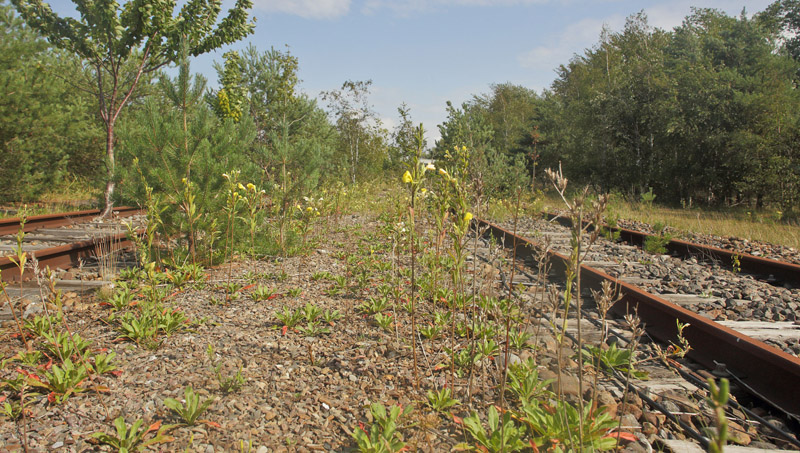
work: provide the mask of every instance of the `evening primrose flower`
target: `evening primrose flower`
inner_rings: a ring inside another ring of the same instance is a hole
[[[428,163],[425,168],[427,170],[434,171],[436,170],[435,166],[431,163]]]
[[[244,190],[246,189],[244,185],[241,182],[240,184],[239,182],[238,187],[240,190]]]
[[[410,171],[406,170],[402,177],[402,181],[407,184],[413,182],[413,179],[411,174]]]
[[[448,175],[447,171],[443,168],[440,168],[439,171],[440,175],[444,176],[448,176]]]
[[[248,183],[246,187],[247,187],[247,189],[251,191],[255,191],[256,189],[255,185],[252,183]]]
[[[472,213],[470,212],[466,212],[463,217],[465,222],[469,222],[473,217]]]
[[[222,176],[224,178],[227,180],[231,179],[230,178],[230,175],[226,174],[228,173],[223,173]]]

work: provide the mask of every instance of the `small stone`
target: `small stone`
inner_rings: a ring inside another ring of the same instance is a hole
[[[59,441],[52,444],[51,448],[53,449],[57,449],[63,447],[64,443],[61,441]]]

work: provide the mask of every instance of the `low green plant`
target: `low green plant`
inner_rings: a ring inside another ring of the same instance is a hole
[[[306,322],[311,323],[317,320],[323,313],[322,309],[321,309],[315,305],[310,303],[306,303],[302,309],[303,318]]]
[[[273,299],[276,295],[274,288],[270,288],[265,286],[259,285],[253,291],[250,295],[251,299],[256,302],[264,301],[268,300]]]
[[[321,271],[323,272],[316,272],[312,274],[311,278],[313,281],[324,280],[331,280],[333,277],[331,273],[326,271]]]
[[[530,357],[528,360],[522,362],[510,364],[508,372],[508,390],[515,394],[520,401],[525,401],[548,394],[547,388],[553,381],[552,379],[548,380],[539,379],[537,365]]]
[[[438,338],[441,336],[442,328],[440,324],[433,325],[423,326],[419,328],[419,332],[426,338],[433,340]]]
[[[103,374],[116,370],[117,366],[113,363],[116,356],[116,354],[113,350],[108,353],[102,353],[94,355],[94,369],[95,373],[102,375]]]
[[[117,289],[104,301],[116,311],[121,311],[128,308],[131,304],[133,302],[134,294],[130,287],[125,282],[121,282],[117,287]]]
[[[65,331],[61,331],[54,336],[48,332],[44,332],[42,336],[45,341],[43,347],[46,353],[53,357],[61,359],[65,361],[70,358],[75,357],[83,357],[87,352],[91,342],[82,338],[79,333],[70,334]]]
[[[337,310],[325,310],[322,315],[322,318],[326,323],[331,324],[338,320],[342,317],[341,313]]]
[[[43,357],[42,352],[38,350],[34,350],[30,351],[20,351],[10,360],[15,360],[20,362],[26,365],[33,367],[37,366],[41,361]],[[1,368],[5,368],[3,365]]]
[[[479,446],[477,450],[500,453],[521,451],[531,446],[522,440],[526,430],[525,424],[517,426],[510,412],[503,412],[502,418],[494,406],[490,406],[487,419],[488,425],[488,431],[483,427],[477,412],[463,419],[463,425],[472,438]],[[460,444],[455,447],[468,449],[472,446],[467,444]]]
[[[157,347],[156,339],[158,334],[158,324],[156,319],[151,310],[145,310],[137,315],[133,313],[129,312],[124,313],[118,320],[119,324],[120,337],[124,338],[149,348],[153,347]]]
[[[369,297],[367,301],[364,302],[356,308],[358,311],[364,314],[371,315],[379,313],[389,308],[389,302],[387,298],[383,297]]]
[[[156,322],[158,329],[167,335],[169,335],[179,330],[185,329],[188,322],[188,320],[182,311],[165,309],[156,314]]]
[[[173,398],[165,398],[164,405],[175,412],[187,425],[193,425],[197,422],[199,418],[208,408],[214,402],[214,398],[209,398],[202,401],[199,396],[195,394],[191,386],[187,386],[184,391],[185,398],[183,403]]]
[[[509,340],[510,346],[518,350],[527,349],[533,348],[531,344],[529,344],[529,340],[532,338],[532,334],[524,331],[520,331],[513,328],[509,333]]]
[[[108,445],[120,453],[125,453],[143,450],[153,445],[171,442],[175,439],[166,435],[167,431],[173,427],[170,425],[161,426],[160,422],[153,423],[146,429],[142,429],[143,421],[140,419],[135,421],[129,428],[126,423],[124,417],[121,416],[114,420],[114,426],[116,431],[116,435],[112,435],[101,432],[94,433],[90,436],[101,444]],[[145,437],[150,433],[156,431],[154,436],[145,440]]]
[[[480,360],[484,358],[491,358],[495,356],[499,353],[499,347],[497,343],[492,339],[485,339],[482,341],[478,342],[476,346],[476,350],[479,355],[477,360]]]
[[[579,409],[563,400],[554,400],[549,403],[544,402],[537,398],[521,399],[521,409],[515,412],[515,417],[527,425],[530,431],[530,441],[543,451],[557,450],[567,445],[573,445],[574,451],[604,451],[616,449],[617,441],[615,436],[608,434],[612,429],[618,427],[618,422],[614,420],[604,406],[592,411],[592,404],[584,405],[583,422],[582,424]],[[579,439],[583,439],[583,444],[575,443]]]
[[[307,323],[305,326],[299,328],[299,332],[304,336],[310,337],[314,337],[330,333],[330,329],[326,327],[322,327],[318,321],[316,321]]]
[[[284,306],[283,311],[275,315],[276,319],[282,323],[285,326],[289,328],[294,328],[303,318],[303,314],[301,310],[291,310],[288,306]]]
[[[294,298],[298,297],[302,292],[302,288],[297,287],[295,288],[291,288],[287,290],[287,295]]]
[[[643,244],[643,247],[645,251],[651,254],[657,254],[661,255],[667,253],[666,246],[672,239],[672,236],[666,231],[667,227],[663,223],[657,222],[652,226],[656,234],[647,236]]]
[[[390,315],[385,315],[382,313],[376,313],[373,318],[375,321],[375,323],[385,331],[389,332],[392,329],[393,319]]]
[[[220,285],[220,289],[224,290],[228,295],[232,295],[236,293],[243,288],[242,284],[238,282],[227,282]]]
[[[656,196],[653,192],[653,188],[649,186],[648,191],[649,192],[644,192],[640,194],[640,199],[642,203],[646,205],[647,208],[652,208],[653,201],[655,200]]]
[[[715,417],[715,423],[716,429],[709,432],[711,439],[708,451],[712,453],[722,453],[727,442],[728,432],[728,422],[724,410],[727,404],[729,397],[729,381],[723,377],[718,384],[711,378],[708,379],[709,391],[709,396],[707,400],[713,409]]]
[[[352,435],[356,441],[359,451],[363,453],[390,453],[399,452],[404,449],[406,444],[401,439],[401,435],[397,432],[399,419],[409,415],[413,410],[412,406],[408,406],[404,409],[399,406],[395,406],[387,413],[386,407],[382,404],[378,403],[373,403],[369,406],[373,421],[369,429],[369,434],[363,429],[359,427],[355,428]]]
[[[221,363],[214,365],[215,357],[213,346],[209,344],[207,350],[207,354],[212,364],[212,369],[217,379],[220,389],[224,393],[230,393],[238,391],[245,384],[245,379],[242,373],[242,366],[240,365],[236,374],[229,376],[224,376],[222,373],[222,365]]]
[[[58,314],[50,315],[36,315],[31,319],[26,319],[24,322],[24,328],[28,331],[37,336],[42,337],[46,335],[51,335],[55,326],[59,325],[63,319],[60,311]]]
[[[648,373],[643,371],[636,370],[633,366],[632,361],[632,351],[628,349],[621,349],[617,348],[616,343],[612,343],[609,348],[604,350],[600,347],[594,346],[587,346],[582,351],[586,358],[592,360],[592,363],[600,365],[608,369],[613,369],[624,373],[628,373],[630,363],[630,368],[631,376],[641,380],[648,379]]]
[[[50,371],[44,371],[45,381],[40,385],[51,392],[51,401],[60,404],[64,402],[73,394],[85,391],[81,384],[89,375],[89,371],[85,365],[81,364],[77,366],[69,359],[65,358],[61,366],[53,365]]]
[[[429,390],[426,395],[428,404],[435,412],[443,412],[450,408],[461,404],[458,400],[452,398],[452,392],[450,388],[444,388],[438,391]]]

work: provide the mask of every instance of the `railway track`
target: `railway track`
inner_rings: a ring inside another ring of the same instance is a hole
[[[78,264],[79,260],[85,259],[132,246],[121,220],[142,213],[138,208],[121,207],[114,210],[114,216],[111,220],[99,219],[100,210],[89,210],[27,217],[24,229],[26,233],[23,244],[23,250],[38,260],[40,269],[48,266],[53,269],[67,269]],[[20,218],[0,219],[0,270],[3,282],[18,281],[21,277],[15,262],[14,252],[16,244],[15,235],[20,230]],[[32,277],[32,269],[26,268],[22,276],[23,280]]]
[[[695,243],[679,239],[672,239],[664,246],[670,255],[685,258],[693,257],[708,261],[714,261],[722,266],[752,275],[757,278],[777,286],[800,288],[800,264],[786,260],[757,256],[744,250],[724,248],[708,244]],[[631,245],[642,247],[647,239],[657,236],[653,234],[626,228],[611,227],[603,225],[606,230],[619,234],[619,239]],[[567,218],[554,213],[549,213],[544,215],[547,220],[556,221],[565,226],[571,226],[571,221]]]
[[[650,336],[668,345],[677,339],[676,320],[690,325],[683,333],[693,348],[688,357],[707,370],[705,376],[715,375],[729,378],[736,389],[749,395],[745,399],[756,400],[783,414],[796,430],[800,405],[800,394],[794,390],[800,379],[800,358],[779,349],[798,342],[800,326],[795,324],[793,309],[789,320],[779,321],[768,320],[763,316],[756,322],[744,320],[748,311],[758,309],[746,306],[740,314],[733,305],[764,305],[761,291],[767,290],[786,295],[789,302],[800,302],[797,290],[778,287],[722,269],[719,263],[709,265],[691,257],[682,265],[665,262],[679,260],[670,257],[648,255],[629,245],[600,242],[589,254],[581,272],[583,290],[598,289],[603,281],[611,281],[621,298],[611,310],[621,316],[636,309]],[[529,265],[537,259],[547,243],[549,259],[554,276],[563,276],[568,260],[565,252],[568,247],[569,233],[563,227],[542,221],[524,221],[517,226],[520,234],[515,235],[506,227],[481,220],[478,224],[507,248],[516,250],[517,259]],[[744,279],[749,286],[760,288],[749,293],[747,299],[726,298],[724,292],[714,297],[715,291],[737,291],[726,284],[727,278]],[[693,284],[700,288],[702,294],[690,294]],[[660,278],[645,274],[653,267]],[[735,321],[727,320],[729,314],[739,316]],[[715,274],[729,273],[724,278],[715,278]],[[722,310],[714,307],[732,305]],[[673,278],[683,272],[682,278]],[[584,296],[584,302],[592,299]]]

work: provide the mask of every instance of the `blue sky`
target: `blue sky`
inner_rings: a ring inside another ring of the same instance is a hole
[[[345,80],[373,80],[371,103],[386,128],[391,129],[397,122],[397,108],[403,101],[410,107],[413,121],[425,123],[430,145],[439,135],[436,126],[446,119],[445,102],[449,99],[458,105],[472,95],[488,92],[491,83],[511,82],[540,91],[550,85],[555,76],[555,68],[597,42],[603,24],[616,31],[621,29],[627,16],[645,9],[651,25],[666,29],[679,25],[692,6],[716,8],[737,16],[744,6],[750,14],[764,9],[773,0],[379,0],[255,0],[256,33],[231,48],[241,48],[252,42],[259,50],[288,47],[300,62],[301,90],[316,98],[321,91],[339,88]],[[206,75],[213,86],[217,81],[211,63],[229,48],[196,58],[192,63],[193,69]],[[55,0],[50,4],[60,13],[70,12],[72,3],[67,0]],[[233,2],[226,0],[223,9]]]

